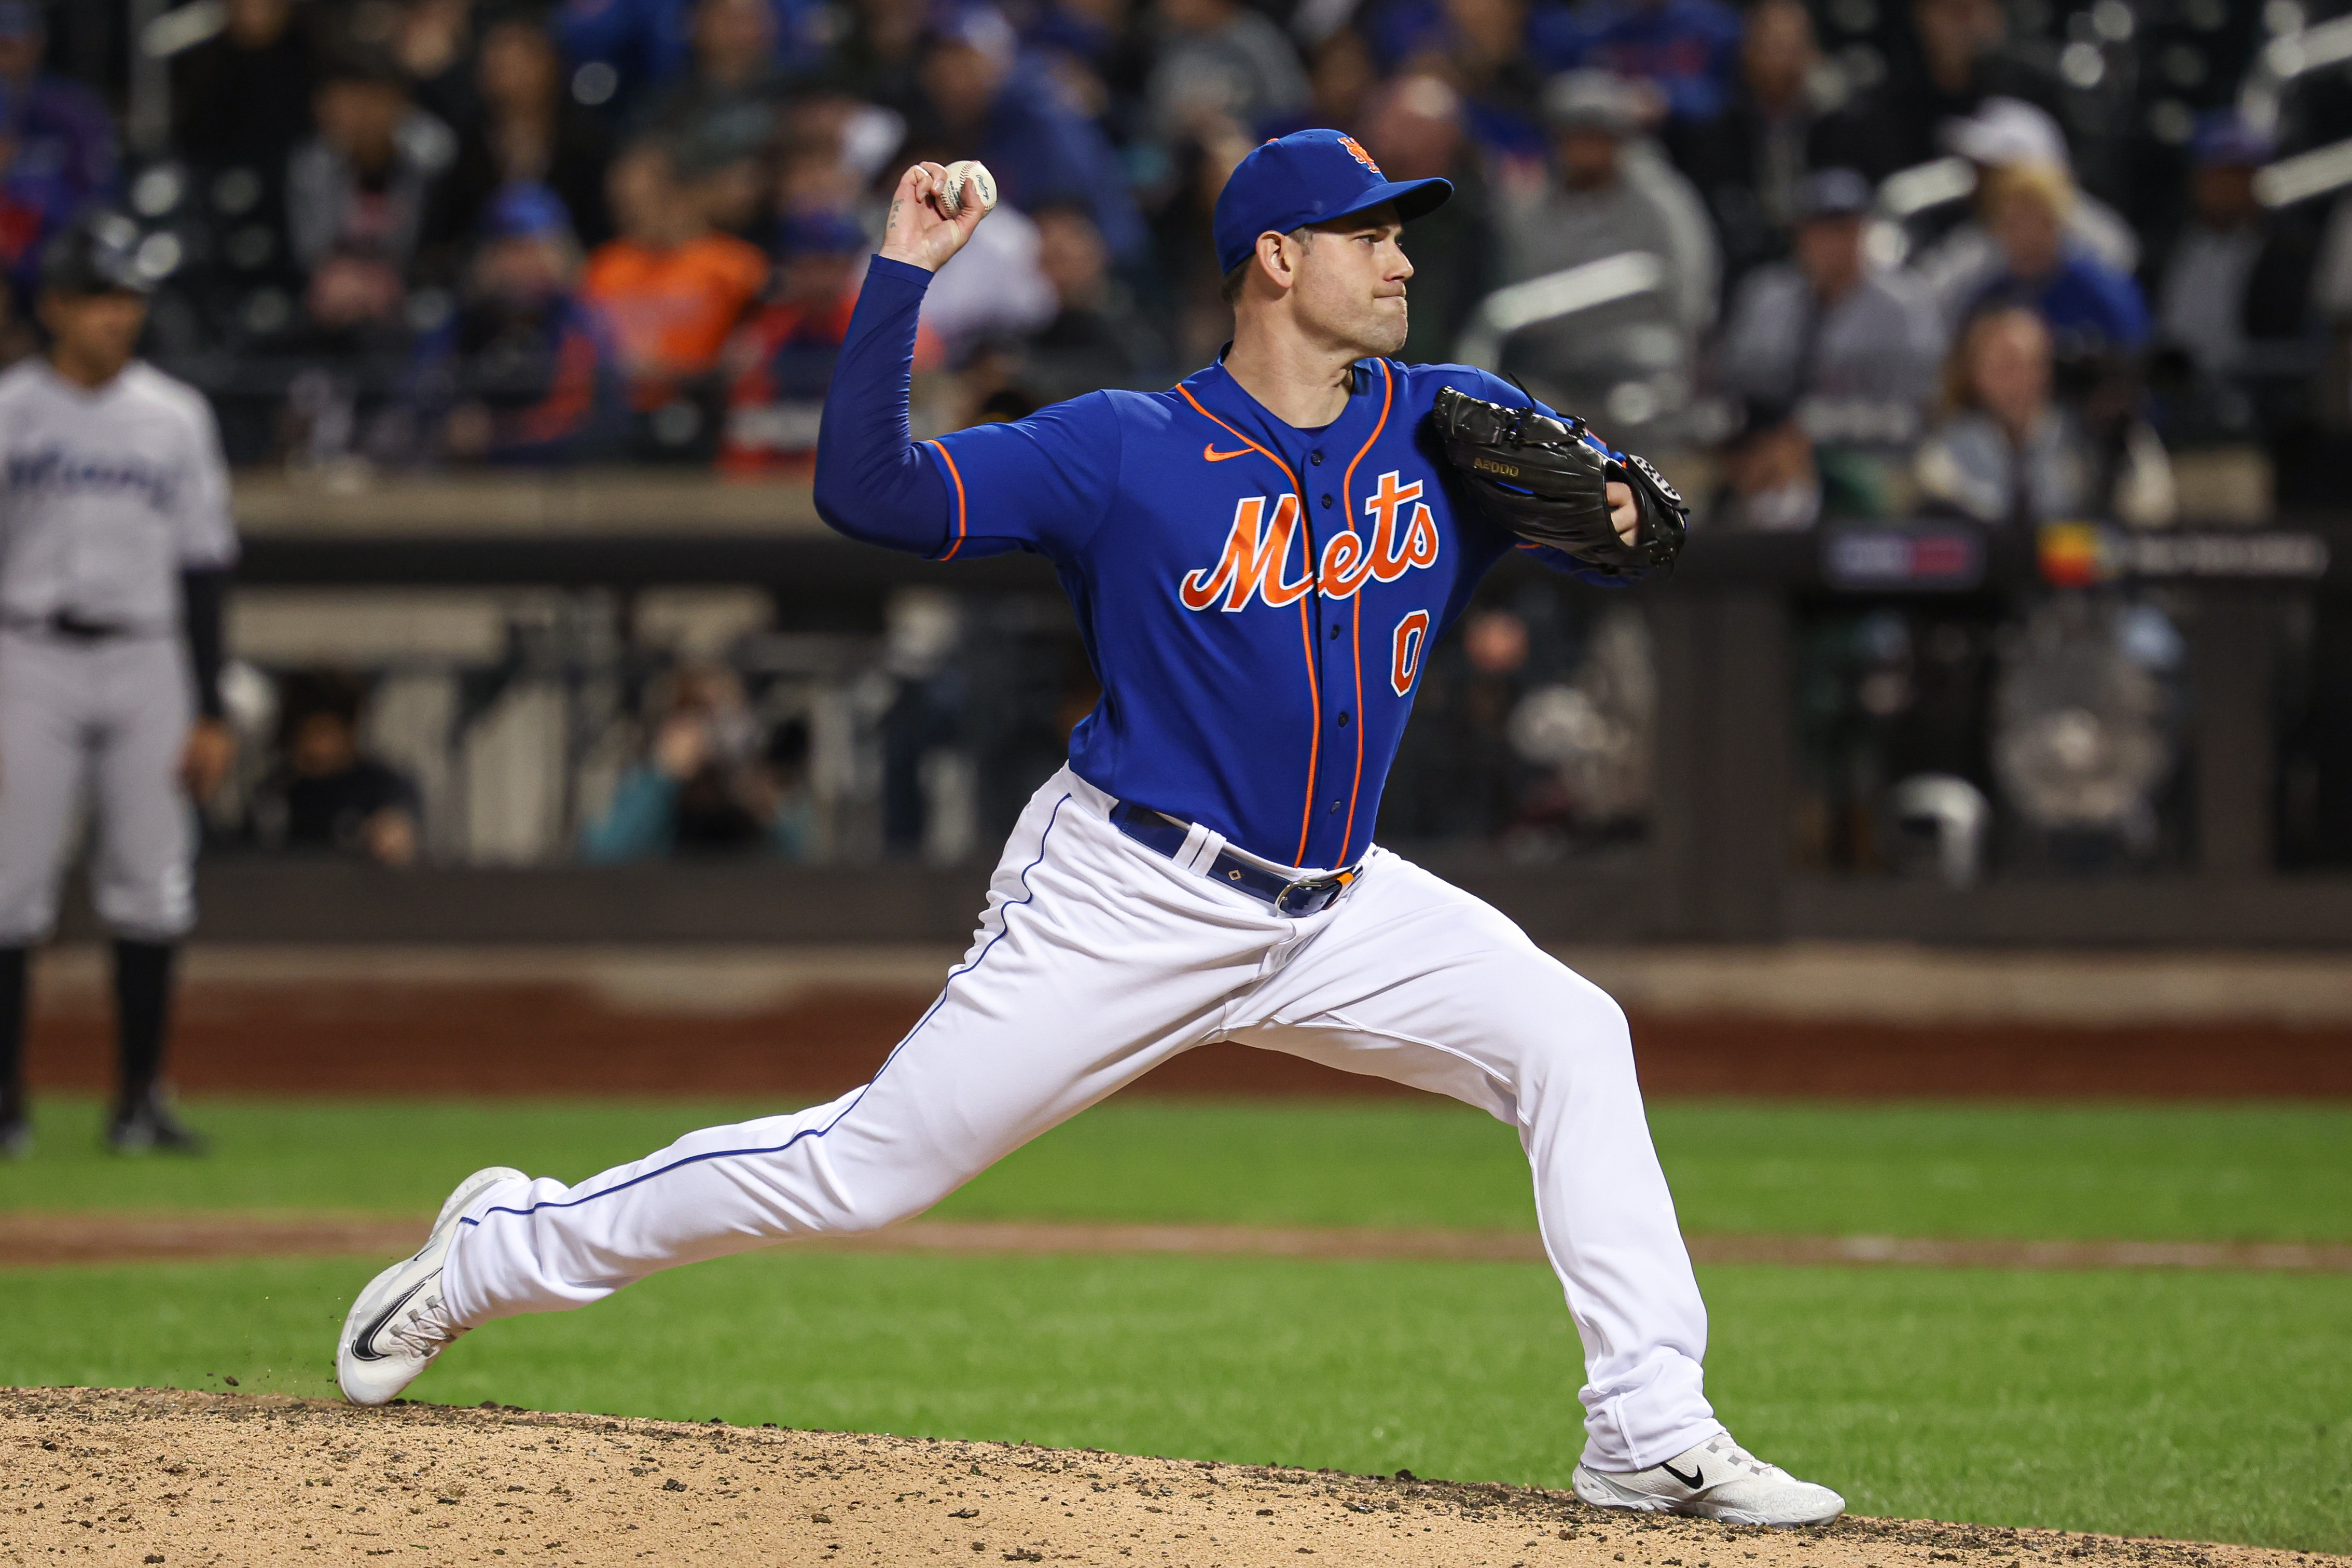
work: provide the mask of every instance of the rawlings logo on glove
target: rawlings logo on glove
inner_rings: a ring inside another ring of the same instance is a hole
[[[1446,388],[1439,390],[1433,414],[1441,447],[1490,517],[1530,543],[1555,548],[1612,573],[1633,574],[1672,564],[1686,536],[1687,509],[1678,494],[1645,458],[1616,456],[1600,444],[1580,420],[1558,418],[1533,408],[1511,408]],[[1631,543],[1618,535],[1605,492],[1612,480],[1633,489],[1641,522]]]

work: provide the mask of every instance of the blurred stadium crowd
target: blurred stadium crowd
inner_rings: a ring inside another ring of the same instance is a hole
[[[1213,355],[1227,329],[1205,226],[1226,171],[1260,137],[1311,123],[1348,129],[1396,176],[1449,175],[1461,196],[1409,235],[1417,269],[1410,360],[1465,358],[1507,370],[1630,443],[1722,453],[1717,521],[1761,528],[1933,506],[1997,523],[2049,516],[2169,517],[2166,444],[2256,441],[2286,450],[2341,419],[2347,392],[2330,335],[2352,316],[2352,226],[2325,197],[2351,172],[2281,162],[2352,130],[2340,31],[2295,1],[2100,0],[2081,8],[2010,0],[200,0],[153,15],[121,48],[148,63],[145,145],[125,154],[100,88],[58,70],[49,35],[112,11],[0,0],[0,247],[22,308],[42,236],[92,201],[121,203],[162,283],[151,351],[215,395],[238,462],[666,461],[752,472],[805,465],[822,394],[889,182],[910,159],[978,156],[997,171],[1005,207],[934,291],[927,314],[925,421],[947,428],[1106,385],[1155,386]]]
[[[2183,515],[2174,459],[2200,446],[2259,453],[2294,499],[2352,501],[2352,467],[2331,460],[2352,415],[2352,19],[2321,0],[190,0],[173,8],[0,1],[0,361],[34,350],[27,308],[44,238],[93,204],[112,207],[158,284],[147,351],[213,397],[234,462],[303,471],[638,463],[751,476],[805,473],[826,385],[892,180],[911,159],[984,159],[1004,202],[929,292],[919,349],[918,428],[949,430],[1103,386],[1160,387],[1212,357],[1229,330],[1207,227],[1224,175],[1259,138],[1311,124],[1350,131],[1393,177],[1449,176],[1457,198],[1411,230],[1413,360],[1465,360],[1507,372],[1633,447],[1685,455],[1705,528],[1797,531],[1825,518],[1948,517],[2006,530],[2062,517],[2159,528]],[[620,701],[630,742],[519,856],[614,859],[692,848],[845,853],[829,800],[871,797],[867,848],[958,857],[1008,817],[1093,692],[1066,638],[1030,636],[1027,609],[949,605],[962,632],[924,632],[927,599],[868,639],[840,678],[745,655],[666,664]],[[1800,737],[1818,805],[1804,853],[1820,864],[1875,863],[1839,821],[1920,775],[1966,783],[1917,810],[1966,817],[2032,796],[1992,734],[1995,669],[2105,670],[2141,739],[2100,830],[2144,858],[2176,774],[2180,639],[2158,601],[2020,621],[1860,610],[1807,622]],[[1654,679],[1643,617],[1525,584],[1493,594],[1433,667],[1381,831],[1612,841],[1642,820]],[[247,843],[482,858],[428,827],[451,720],[427,703],[404,769],[370,758],[368,686],[320,669],[276,684],[273,747],[248,767],[221,835]],[[580,773],[576,691],[551,749]]]

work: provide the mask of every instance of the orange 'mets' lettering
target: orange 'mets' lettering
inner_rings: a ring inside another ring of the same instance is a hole
[[[1180,583],[1180,599],[1188,609],[1202,612],[1222,600],[1224,612],[1239,612],[1257,598],[1275,609],[1292,604],[1312,589],[1331,599],[1352,598],[1367,581],[1392,582],[1412,569],[1431,567],[1439,557],[1442,539],[1421,480],[1401,485],[1400,471],[1383,473],[1363,507],[1372,523],[1366,532],[1340,531],[1325,544],[1312,580],[1285,582],[1293,536],[1301,532],[1298,497],[1294,494],[1279,498],[1270,528],[1265,518],[1265,497],[1241,498],[1216,566],[1189,572]]]
[[[1270,528],[1264,524],[1265,497],[1241,497],[1220,559],[1215,568],[1188,572],[1180,585],[1180,599],[1188,610],[1204,611],[1223,596],[1224,612],[1239,612],[1255,596],[1275,609],[1296,602],[1317,584],[1311,574],[1294,583],[1282,581],[1294,535],[1298,531],[1299,502],[1296,493],[1280,497]]]

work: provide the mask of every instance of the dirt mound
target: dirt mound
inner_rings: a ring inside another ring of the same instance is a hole
[[[1895,1568],[1904,1563],[2112,1565],[2118,1568],[2283,1568],[2347,1561],[2257,1550],[1866,1519],[1783,1533],[1601,1513],[1557,1492],[982,1444],[417,1406],[371,1411],[337,1404],[166,1390],[0,1390],[0,1557],[28,1563],[57,1551],[113,1563],[277,1563],[390,1557],[416,1565],[542,1559],[577,1563],[751,1563],[1080,1562],[1259,1568],[1312,1554],[1331,1563],[1673,1568]]]

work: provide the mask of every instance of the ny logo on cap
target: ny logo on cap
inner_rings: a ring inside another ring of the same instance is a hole
[[[1375,162],[1353,137],[1343,133],[1338,137],[1339,143],[1358,162],[1378,177],[1384,179],[1384,175]]]

